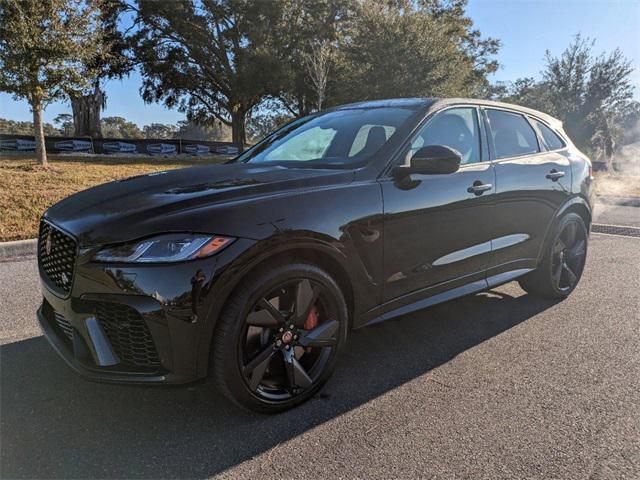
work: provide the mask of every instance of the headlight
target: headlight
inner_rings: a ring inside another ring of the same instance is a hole
[[[220,250],[232,242],[232,238],[216,236],[193,234],[167,234],[131,243],[104,247],[94,256],[94,260],[100,262],[123,263],[145,263],[174,262],[209,256]]]

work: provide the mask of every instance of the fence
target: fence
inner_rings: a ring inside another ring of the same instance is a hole
[[[45,136],[45,149],[49,153],[82,152],[100,154],[131,154],[172,155],[179,154],[202,155],[214,154],[223,155],[237,155],[241,150],[240,144],[229,142],[219,142],[179,139],[136,139],[106,138],[96,139],[89,137],[69,137]],[[31,151],[35,150],[34,136],[0,134],[0,150],[7,151]]]

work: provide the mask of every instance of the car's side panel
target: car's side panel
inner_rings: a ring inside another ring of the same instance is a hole
[[[496,189],[496,214],[494,222],[496,244],[491,261],[491,267],[496,267],[515,261],[522,261],[526,266],[537,259],[548,226],[554,217],[555,213],[568,198],[571,192],[571,169],[567,156],[556,152],[545,152],[535,155],[518,157],[495,162],[497,184]],[[565,173],[565,177],[555,180],[550,179],[546,176],[554,170]],[[502,238],[516,238],[520,240],[504,246],[498,241]]]
[[[448,291],[453,295],[462,287],[474,282],[484,283],[484,274],[491,248],[491,200],[495,178],[494,169],[488,161],[488,148],[484,138],[484,125],[479,121],[479,152],[482,162],[463,165],[457,173],[446,175],[413,175],[404,179],[396,178],[389,172],[392,166],[406,160],[409,145],[405,144],[387,166],[380,178],[384,197],[385,219],[384,303],[364,315],[361,324],[379,321],[433,297],[434,302]],[[477,109],[475,105],[461,101],[429,110],[410,138],[415,139],[434,117],[450,109]],[[489,190],[477,195],[468,189],[475,184],[489,185]]]
[[[493,167],[488,161],[463,166],[458,172],[446,175],[413,175],[403,180],[388,179],[381,182],[384,196],[385,214],[385,248],[384,297],[385,303],[397,298],[402,304],[408,304],[425,295],[432,295],[472,281],[482,279],[489,260],[491,248],[493,207],[491,190],[479,195],[467,191],[476,182],[491,185],[495,183]]]
[[[524,268],[535,268],[549,227],[557,211],[570,198],[572,186],[572,171],[569,159],[569,147],[556,151],[545,151],[508,158],[497,159],[492,142],[488,140],[496,176],[494,235],[492,243],[492,253],[488,272],[489,276]],[[484,116],[487,136],[491,135],[491,125],[485,112]],[[532,124],[532,130],[538,138],[539,149],[544,150],[539,134]],[[520,114],[530,122],[530,118],[517,110],[506,110],[506,112]]]
[[[592,176],[590,160],[580,152],[572,148],[568,158],[571,164],[572,178],[572,193],[579,196],[586,204],[587,209],[592,213],[595,203],[595,195],[594,180]]]
[[[341,263],[352,279],[352,283],[361,287],[366,294],[363,298],[364,310],[380,302],[380,292],[382,277],[383,234],[382,229],[382,196],[380,186],[376,181],[363,181],[333,187],[326,189],[312,190],[293,195],[282,195],[252,202],[250,219],[255,219],[254,237],[259,243],[259,247],[270,253],[274,252],[276,245],[289,245],[293,247],[300,238],[316,239],[329,245],[342,256]],[[243,215],[241,209],[237,215]]]

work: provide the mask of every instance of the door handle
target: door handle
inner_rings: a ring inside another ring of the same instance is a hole
[[[563,171],[559,171],[555,169],[552,169],[548,174],[547,172],[546,178],[551,180],[555,182],[556,181],[561,178],[565,176],[565,172]]]
[[[467,189],[468,193],[473,193],[477,196],[482,195],[483,192],[490,190],[493,188],[492,184],[484,184],[479,180],[478,180],[474,182],[472,186],[471,186]]]

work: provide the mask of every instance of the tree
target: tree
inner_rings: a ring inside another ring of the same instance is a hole
[[[133,64],[126,54],[128,44],[124,34],[117,26],[122,14],[127,8],[123,0],[93,0],[99,11],[98,20],[94,26],[96,31],[94,36],[100,40],[94,47],[96,52],[85,65],[89,86],[88,90],[70,91],[69,98],[72,107],[75,135],[81,136],[102,137],[100,118],[101,112],[106,106],[107,97],[100,84],[104,79],[121,78],[132,69]]]
[[[53,121],[55,125],[59,128],[60,132],[58,132],[64,136],[70,136],[74,135],[74,129],[73,116],[65,113],[66,114],[60,114],[55,117]]]
[[[173,139],[177,129],[175,125],[156,123],[151,123],[153,124],[143,126],[143,133],[145,138],[150,139]]]
[[[599,119],[596,129],[590,140],[593,148],[597,156],[604,160],[607,169],[611,171],[613,170],[613,155],[617,146],[618,140],[622,134],[621,126],[617,124],[613,118],[604,116],[603,118]]]
[[[621,117],[621,124],[623,132],[622,144],[625,145],[640,142],[640,102],[633,100],[628,106],[628,107]]]
[[[129,122],[122,117],[112,116],[114,117],[106,117],[101,120],[101,128],[105,138],[129,138],[131,139],[144,138],[143,133],[135,123]]]
[[[633,90],[630,77],[633,70],[629,62],[618,48],[609,54],[593,55],[594,41],[577,35],[572,42],[559,57],[553,57],[548,51],[546,57],[546,68],[543,74],[543,82],[548,92],[550,104],[554,113],[566,123],[568,132],[579,146],[589,146],[595,133],[599,130],[605,135],[615,135],[611,126],[624,111],[632,100]],[[605,143],[615,143],[613,137]]]
[[[317,43],[311,47],[311,52],[305,58],[305,64],[307,73],[311,84],[317,99],[316,107],[320,111],[325,97],[327,84],[333,56],[333,49],[329,42]]]
[[[279,128],[293,119],[290,112],[286,109],[278,108],[274,108],[274,105],[268,105],[273,108],[258,108],[251,115],[247,123],[247,129],[248,137],[251,143],[256,143],[275,130]]]
[[[94,54],[94,46],[97,40],[93,26],[97,20],[97,11],[92,3],[81,0],[48,0],[43,2],[27,0],[0,0],[0,90],[12,93],[16,99],[27,99],[33,113],[37,160],[42,166],[47,164],[42,118],[42,111],[52,101],[64,98],[69,91],[86,86],[85,66]]]
[[[278,47],[285,44],[280,38],[287,33],[280,29],[286,22],[286,2],[271,0],[225,0],[198,2],[194,0],[184,0],[173,2],[158,2],[150,0],[138,0],[135,8],[139,30],[133,37],[135,55],[140,64],[143,77],[142,93],[144,100],[149,102],[160,101],[170,108],[176,107],[187,114],[188,119],[205,124],[215,119],[231,127],[233,141],[244,144],[246,140],[245,121],[247,114],[267,96],[277,94],[280,89],[283,56]]]
[[[492,39],[483,39],[478,31],[471,28],[471,20],[464,16],[465,1],[403,1],[377,2],[370,0],[358,2],[344,27],[338,44],[335,74],[328,93],[332,104],[367,99],[425,96],[470,96],[487,84],[486,75],[496,70],[497,64],[490,58],[498,49],[498,42]]]
[[[487,77],[488,75],[497,71],[499,65],[495,57],[500,47],[500,41],[490,37],[483,37],[480,30],[473,28],[473,21],[466,14],[466,7],[469,0],[420,0],[416,3],[422,6],[422,12],[431,16],[444,30],[446,35],[458,43],[458,48],[472,64],[471,80],[470,84],[471,96],[480,97],[493,90]],[[400,0],[401,5],[407,3],[411,6],[411,1],[405,0]]]
[[[518,79],[507,87],[502,93],[500,100],[510,103],[517,104],[538,110],[548,112],[551,110],[549,94],[544,84],[531,77]]]
[[[545,68],[542,74],[542,80],[537,82],[532,79],[520,79],[516,81],[504,99],[508,101],[547,112],[563,121],[566,131],[578,147],[604,159],[606,164],[611,168],[613,153],[625,130],[621,127],[634,112],[633,89],[631,79],[632,69],[630,63],[618,48],[608,54],[595,55],[593,51],[595,42],[577,34],[567,48],[557,58],[547,51],[545,59]]]
[[[198,124],[188,120],[178,121],[177,130],[174,135],[174,138],[178,138],[190,140],[215,141],[229,141],[231,137],[229,127],[223,124],[219,121],[215,121],[211,124],[205,125]]]
[[[0,118],[0,133],[14,135],[33,135],[34,130],[34,126],[33,122],[29,122],[17,121]],[[43,130],[45,135],[59,135],[61,132],[52,125],[48,123],[43,123]]]
[[[74,134],[77,136],[86,136],[100,138],[102,137],[100,118],[101,111],[106,107],[106,96],[99,86],[99,80],[94,80],[93,85],[93,91],[86,93],[82,91],[69,93],[69,98],[72,108],[73,114]]]
[[[278,29],[285,33],[279,37],[278,51],[282,52],[280,80],[280,91],[275,97],[279,102],[277,107],[283,107],[292,115],[298,117],[304,116],[317,108],[318,92],[315,82],[311,75],[315,72],[316,80],[321,79],[316,76],[326,69],[325,79],[328,83],[329,58],[326,58],[321,70],[314,68],[310,69],[309,61],[315,62],[318,58],[314,51],[321,45],[323,54],[327,54],[336,48],[341,29],[355,2],[351,0],[326,0],[296,1],[286,0],[281,3],[286,12],[282,17],[285,23]],[[322,96],[326,95],[326,84]]]

